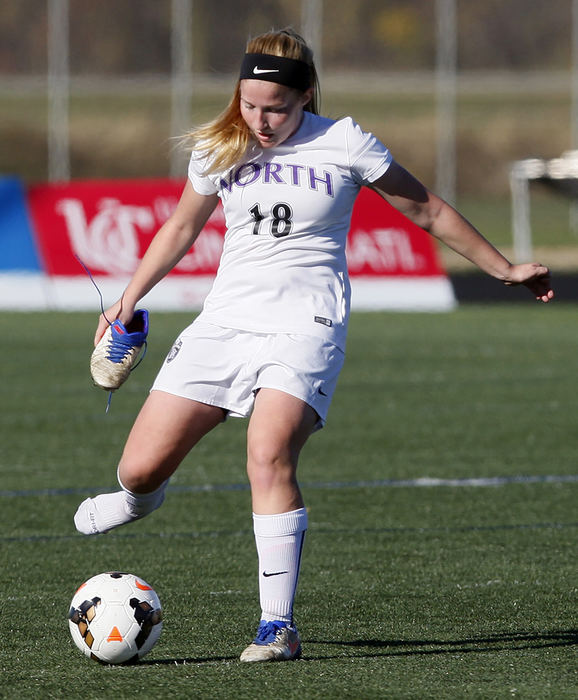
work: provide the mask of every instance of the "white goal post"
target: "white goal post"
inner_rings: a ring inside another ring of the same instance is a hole
[[[545,159],[531,158],[513,162],[510,172],[510,181],[512,212],[512,227],[514,258],[516,262],[526,262],[533,259],[533,249],[530,210],[530,182],[535,181],[545,183],[561,194],[574,198],[578,197],[578,150],[571,150],[563,153],[560,157],[552,159]]]

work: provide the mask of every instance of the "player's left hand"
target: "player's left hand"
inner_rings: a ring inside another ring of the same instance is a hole
[[[551,285],[549,268],[539,263],[526,263],[511,266],[508,277],[505,281],[506,286],[522,285],[526,286],[535,297],[539,301],[546,303],[554,298],[554,292]]]

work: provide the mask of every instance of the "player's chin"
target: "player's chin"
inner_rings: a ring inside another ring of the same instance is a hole
[[[277,134],[273,133],[266,133],[255,131],[253,134],[254,138],[258,141],[259,145],[264,148],[270,148],[279,144],[281,140]]]
[[[260,136],[256,136],[260,146],[265,149],[270,148],[276,145],[277,145],[277,141],[271,138],[265,138]]]

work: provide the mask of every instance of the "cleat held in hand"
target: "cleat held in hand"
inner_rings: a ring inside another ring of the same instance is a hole
[[[136,311],[131,322],[125,327],[117,318],[107,329],[92,353],[90,364],[91,374],[94,384],[108,391],[113,391],[117,389],[125,382],[136,363],[142,347],[146,345],[148,330],[148,312],[143,309]]]

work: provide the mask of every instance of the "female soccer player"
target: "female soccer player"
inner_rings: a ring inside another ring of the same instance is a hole
[[[353,204],[362,185],[373,189],[415,223],[506,285],[526,285],[539,301],[552,300],[548,268],[536,263],[513,265],[453,208],[433,194],[394,160],[386,147],[349,118],[333,120],[317,115],[318,83],[311,50],[294,31],[286,30],[266,33],[249,41],[234,96],[222,115],[188,135],[192,150],[187,182],[175,212],[156,234],[120,300],[101,316],[94,340],[97,344],[112,319],[128,325],[138,303],[178,262],[195,241],[220,198],[228,228],[218,272],[201,314],[185,329],[172,348],[131,431],[117,470],[122,491],[86,499],[75,515],[76,529],[85,534],[98,534],[151,513],[162,504],[167,481],[193,446],[228,415],[250,417],[247,436],[247,470],[251,489],[254,530],[258,554],[261,615],[256,639],[241,654],[241,661],[289,660],[298,657],[302,648],[292,615],[307,517],[296,476],[299,453],[310,435],[324,424],[344,358],[350,294],[345,255],[346,240]]]

